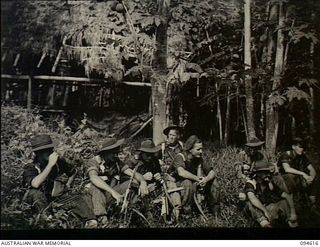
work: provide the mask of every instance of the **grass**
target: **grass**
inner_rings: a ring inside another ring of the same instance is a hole
[[[17,107],[2,107],[1,116],[1,220],[1,229],[38,229],[81,228],[81,223],[73,218],[68,216],[63,210],[54,211],[50,217],[42,215],[33,215],[31,207],[23,201],[23,196],[26,190],[21,186],[23,166],[32,161],[32,154],[29,139],[36,134],[43,133],[49,133],[58,144],[58,152],[65,157],[72,160],[77,163],[80,169],[83,168],[82,160],[93,156],[99,143],[106,137],[106,133],[99,133],[93,130],[87,128],[83,128],[75,133],[72,132],[58,120],[51,119],[51,124],[46,124],[41,120],[41,116],[36,113],[29,113],[24,109]],[[211,165],[216,173],[218,181],[221,187],[221,211],[217,216],[208,214],[208,222],[204,222],[198,211],[188,216],[182,215],[179,224],[174,226],[169,226],[162,223],[158,219],[151,223],[153,227],[250,227],[254,226],[251,221],[246,218],[239,203],[238,195],[243,185],[243,181],[236,176],[238,172],[234,164],[239,160],[240,148],[230,147],[220,148],[209,142],[204,144],[204,162]],[[85,181],[84,173],[80,173],[76,178],[73,187],[73,192],[82,191]],[[115,214],[110,218],[109,227],[119,227],[119,221]],[[131,146],[131,151],[142,140],[137,138]]]

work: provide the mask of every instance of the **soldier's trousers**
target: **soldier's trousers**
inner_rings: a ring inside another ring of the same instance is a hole
[[[182,203],[181,202],[181,197],[179,192],[174,192],[169,194],[170,197],[174,207],[180,208]],[[168,190],[177,188],[178,187],[176,183],[171,181],[166,181],[166,185]]]
[[[277,202],[269,204],[266,207],[271,216],[271,222],[269,222],[262,211],[254,206],[248,201],[246,204],[246,206],[245,210],[250,213],[252,218],[256,221],[262,226],[267,223],[271,223],[279,219],[283,219],[287,222],[289,220],[290,214],[290,209],[288,204],[286,200],[281,200]]]
[[[107,209],[108,207],[113,205],[114,203],[114,199],[110,193],[106,191],[104,191],[100,189],[91,183],[90,183],[86,186],[87,188],[87,192],[90,196],[91,200],[90,201],[91,206],[95,215],[98,216],[106,215],[107,213]],[[124,194],[128,186],[129,182],[130,181],[126,181],[122,183],[114,186],[112,188],[120,194]]]
[[[310,185],[307,184],[302,176],[291,174],[284,174],[282,175],[286,184],[288,188],[290,193],[294,193],[304,191],[310,196],[317,196],[317,195],[319,192],[319,186],[320,188],[319,181],[319,177],[316,177]]]
[[[214,211],[216,207],[220,204],[220,188],[218,183],[216,179],[213,180],[209,182],[208,182],[204,188],[204,193],[209,210],[213,210]],[[182,200],[181,201],[182,206],[191,205],[194,201],[194,194],[196,191],[196,183],[191,181],[192,180],[185,179],[185,180],[177,182],[177,184],[180,188],[180,186],[184,187],[184,189],[181,193]]]
[[[89,199],[86,194],[82,194],[84,195],[63,195],[54,199],[55,202],[60,203],[61,201],[61,208],[65,209],[66,210],[70,210],[79,217],[84,220],[86,220],[95,219],[95,215],[94,215],[89,203]],[[39,190],[35,189],[30,189],[27,193],[25,197],[27,203],[33,205],[37,213],[41,212],[49,205],[49,201],[43,192]]]

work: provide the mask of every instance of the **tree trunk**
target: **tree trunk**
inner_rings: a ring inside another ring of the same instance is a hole
[[[218,91],[218,84],[216,81],[215,87],[216,87],[217,103],[217,116],[219,132],[219,138],[221,144],[223,140],[222,120],[221,111],[220,103],[220,99]]]
[[[167,70],[167,35],[168,17],[170,2],[170,0],[160,0],[159,3],[159,16],[161,21],[159,26],[157,27],[156,36],[156,49],[154,55],[153,63],[153,67],[154,73],[151,81],[152,85],[152,92],[153,114],[153,139],[156,145],[163,142],[163,136],[162,132],[167,123],[166,122],[166,92]]]
[[[62,106],[65,107],[67,106],[70,89],[70,86],[69,85],[65,85],[64,95],[63,100]]]
[[[230,96],[230,87],[228,84],[227,95],[227,100],[226,113],[225,128],[224,139],[225,145],[227,145],[229,140],[229,134],[230,118],[230,99],[231,101]]]
[[[267,58],[267,62],[269,67],[271,68],[271,64],[273,57],[273,56],[275,49],[275,45],[276,45],[274,37],[274,31],[272,28],[268,28],[268,39]],[[276,22],[278,14],[278,5],[273,3],[270,9],[269,22],[269,26]]]
[[[246,105],[247,127],[248,131],[247,140],[248,140],[256,136],[256,134],[254,126],[254,105],[252,91],[252,78],[250,74],[246,72],[245,77],[245,83]],[[250,1],[252,0],[245,0],[244,5],[244,58],[245,70],[250,70],[251,68],[251,24],[250,5]]]
[[[261,94],[260,103],[260,131],[259,133],[262,137],[264,133],[263,132],[265,131],[263,131],[265,127],[265,97],[264,93]],[[263,93],[264,91],[264,87],[263,87],[262,91]]]
[[[311,138],[311,143],[314,144],[314,136],[316,135],[315,122],[315,101],[313,85],[309,85],[310,100],[309,109],[310,119],[309,134]],[[310,47],[311,66],[311,72],[312,78],[314,75],[314,44],[315,43],[311,42]]]
[[[52,84],[54,85],[50,85],[49,92],[48,91],[47,101],[49,105],[49,106],[53,106],[54,104],[54,100],[56,92],[56,84]]]
[[[279,2],[279,18],[277,36],[277,46],[275,60],[274,77],[272,87],[272,92],[278,89],[280,85],[282,72],[283,72],[284,52],[284,35],[282,29],[284,25],[284,21],[285,17],[283,11],[283,4],[281,0]],[[266,147],[270,155],[275,154],[276,147],[278,134],[279,124],[279,118],[277,106],[271,105],[270,100],[271,94],[267,100],[266,113],[267,122],[266,129]]]

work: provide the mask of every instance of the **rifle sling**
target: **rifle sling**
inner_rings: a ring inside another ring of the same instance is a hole
[[[195,192],[193,197],[196,205],[199,211],[203,217],[206,222],[208,221],[208,219],[203,210],[201,206],[196,197],[196,196],[198,192],[197,191]]]

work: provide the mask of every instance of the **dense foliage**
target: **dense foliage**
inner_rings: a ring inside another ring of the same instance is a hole
[[[32,114],[18,107],[3,107],[1,113],[1,125],[2,129],[1,136],[1,229],[8,229],[73,228],[82,228],[81,222],[72,217],[62,210],[33,216],[31,208],[23,199],[25,191],[21,183],[23,166],[32,161],[31,148],[28,140],[37,133],[46,133],[51,135],[54,140],[58,143],[57,152],[64,157],[76,163],[81,171],[83,167],[82,159],[92,157],[99,145],[99,141],[103,140],[104,135],[98,133],[89,128],[82,126],[74,133],[64,126],[59,119],[55,119],[47,120],[45,124],[37,113]],[[239,149],[233,148],[229,148],[218,150],[209,142],[206,147],[204,160],[211,163],[218,175],[218,180],[221,184],[222,193],[221,212],[217,217],[213,216],[208,217],[210,222],[204,223],[197,212],[190,218],[182,217],[178,227],[198,227],[202,226],[217,227],[244,227],[249,226],[239,206],[238,199],[239,187],[243,184],[241,180],[237,178],[237,170],[235,164],[238,158]],[[84,172],[79,172],[73,185],[72,190],[74,192],[82,191],[87,182]],[[118,227],[119,219],[113,217],[109,223],[109,227]],[[152,222],[152,227],[164,227],[163,223],[159,223],[159,218]],[[129,145],[128,151],[132,152],[134,145]],[[137,144],[138,140],[133,143]]]

